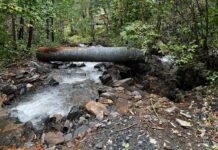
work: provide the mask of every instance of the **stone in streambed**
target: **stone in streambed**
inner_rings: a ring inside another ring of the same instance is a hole
[[[59,85],[59,82],[55,79],[53,77],[49,79],[48,78],[48,83],[47,84],[51,86],[54,86]]]
[[[113,84],[114,87],[119,87],[120,86],[124,87],[133,83],[133,79],[131,78],[126,78],[126,79],[115,81]]]
[[[17,90],[18,89],[17,86],[16,86],[12,84],[8,84],[4,86],[3,86],[1,91],[5,94],[9,95],[15,93]]]
[[[24,80],[24,82],[28,82],[31,83],[37,81],[40,77],[40,75],[38,74],[36,74],[31,77]]]
[[[26,87],[27,91],[30,91],[33,87],[33,85],[29,83],[25,85],[27,86]]]
[[[80,119],[79,118],[82,114],[79,106],[73,106],[68,114],[67,119],[71,120],[71,121],[76,119]]]
[[[62,120],[63,116],[60,114],[56,114],[52,116],[55,120],[56,123],[60,123]]]
[[[108,115],[109,113],[109,112],[106,107],[106,106],[98,102],[91,101],[89,102],[85,105],[86,110],[95,115],[98,120],[103,120],[104,115]]]
[[[101,82],[104,84],[109,83],[107,82],[112,81],[112,79],[111,75],[107,74],[103,75],[100,77]]]
[[[64,136],[62,132],[47,132],[49,133],[45,133],[44,138],[44,140],[47,144],[52,145],[62,144],[63,143],[65,139],[64,140]]]
[[[115,101],[117,96],[113,93],[111,92],[106,92],[104,93],[103,93],[99,96],[107,99],[110,99],[114,101],[114,99]]]

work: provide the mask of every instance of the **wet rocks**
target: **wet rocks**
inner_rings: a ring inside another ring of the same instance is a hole
[[[128,78],[120,80],[114,82],[113,85],[115,87],[119,87],[120,86],[124,87],[129,85],[133,83],[133,79],[131,78]]]
[[[47,132],[49,133],[45,133],[44,136],[44,142],[48,144],[49,145],[55,145],[63,143],[65,141],[63,133],[59,132]]]
[[[62,115],[58,114],[53,115],[55,116],[48,117],[45,121],[45,128],[44,126],[45,130],[46,131],[61,131],[63,127],[62,126]]]
[[[40,77],[40,75],[38,74],[36,74],[31,77],[24,79],[24,83],[25,82],[31,83],[37,81]]]
[[[68,133],[68,132],[71,128],[72,127],[72,123],[68,120],[67,119],[64,123],[63,127],[63,131],[64,133]]]
[[[105,106],[105,105],[102,104],[98,102],[91,101],[89,102],[85,105],[86,110],[95,115],[98,120],[103,120],[104,116],[104,115],[108,115],[109,113],[109,112]]]
[[[101,71],[105,70],[103,69],[108,69],[112,67],[113,65],[113,63],[105,62],[101,63],[100,63],[94,66],[94,68],[96,68],[100,70]]]
[[[112,79],[111,75],[107,74],[103,74],[100,78],[100,79],[103,84],[106,84],[112,81]]]
[[[27,86],[26,87],[27,91],[30,91],[33,87],[33,85],[29,83],[25,85]]]
[[[80,119],[78,118],[82,115],[81,110],[79,106],[73,106],[68,114],[67,119],[71,120],[72,121],[76,119]]]
[[[1,91],[5,94],[10,95],[10,94],[14,94],[17,90],[18,89],[17,86],[16,86],[12,84],[7,84],[3,86]]]
[[[51,118],[55,118],[54,119],[56,123],[60,123],[62,121],[63,117],[61,114],[56,114]]]
[[[50,79],[49,77],[47,84],[51,86],[54,86],[59,85],[59,82],[55,79],[52,77]]]
[[[66,62],[61,62],[57,61],[59,62],[55,61],[53,62],[51,62],[53,68],[58,69],[67,69],[77,67],[83,67],[86,65],[84,63],[80,63]]]

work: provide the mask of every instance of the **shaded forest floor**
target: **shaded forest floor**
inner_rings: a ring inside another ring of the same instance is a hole
[[[23,94],[34,91],[46,85],[54,86],[56,82],[47,78],[55,64],[45,64],[34,60],[23,63],[10,65],[5,73],[1,73],[1,90],[0,101],[3,107],[0,114],[2,122],[0,126],[0,137],[5,137],[0,140],[2,149],[15,145],[20,146],[24,145],[28,149],[32,149],[38,146],[38,149],[79,149],[83,150],[98,149],[118,150],[123,149],[194,149],[198,150],[211,149],[217,149],[218,137],[218,86],[199,86],[189,91],[178,91],[173,82],[168,80],[174,75],[165,74],[171,72],[167,69],[161,69],[155,65],[157,61],[155,60],[150,64],[128,64],[128,65],[108,63],[100,63],[94,67],[104,72],[100,80],[104,83],[95,87],[98,92],[98,98],[95,102],[94,109],[99,111],[93,111],[91,107],[94,105],[88,106],[84,104],[78,107],[69,113],[67,117],[61,116],[57,114],[48,118],[44,127],[40,130],[36,130],[32,127],[31,123],[21,124],[18,121],[4,120],[8,116],[7,107],[16,102],[15,100]],[[176,89],[177,91],[177,96],[170,100],[172,94],[170,93]],[[6,83],[8,88],[3,88]],[[58,67],[63,64],[56,64]],[[66,125],[70,122],[71,126]]]

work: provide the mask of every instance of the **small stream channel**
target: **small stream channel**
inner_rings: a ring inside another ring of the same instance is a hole
[[[66,116],[69,112],[72,106],[77,105],[83,102],[87,99],[87,100],[91,99],[95,99],[97,94],[96,86],[101,83],[99,78],[103,73],[93,67],[98,63],[86,62],[84,67],[77,67],[69,69],[70,68],[62,69],[54,69],[50,75],[50,77],[54,79],[59,82],[59,85],[53,87],[53,86],[48,87],[38,90],[31,94],[22,97],[22,102],[19,103],[11,109],[11,116],[17,118],[24,123],[30,121],[36,126],[45,118],[56,114],[60,114]]]

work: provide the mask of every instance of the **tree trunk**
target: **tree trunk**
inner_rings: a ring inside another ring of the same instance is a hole
[[[195,7],[193,3],[192,3],[190,8],[191,10],[193,24],[192,29],[195,35],[195,39],[197,44],[199,44],[199,40],[198,33],[199,30],[198,25],[198,21],[196,16]]]
[[[46,36],[49,41],[50,38],[50,30],[49,19],[46,19],[46,35],[48,36]]]
[[[18,37],[19,40],[24,38],[24,20],[22,16],[20,19],[20,26],[21,26],[19,30]]]
[[[54,38],[54,19],[55,18],[51,17],[51,29],[52,27],[51,35],[51,39],[53,43],[55,39],[54,40],[55,36]],[[52,0],[52,4],[54,5],[54,0]]]
[[[206,54],[208,54],[208,40],[209,26],[209,21],[208,14],[209,16],[208,7],[208,0],[205,0],[205,32],[204,43],[203,47],[204,49]]]
[[[12,15],[12,36],[14,44],[16,44],[16,17],[15,19],[14,15]]]
[[[27,49],[30,49],[32,45],[33,33],[33,21],[30,21],[30,26],[28,30],[28,36]]]
[[[203,23],[202,20],[204,19],[200,19],[200,25],[199,32],[201,36],[202,39],[204,36],[204,32],[203,29],[204,31],[203,27]],[[196,0],[197,7],[200,17],[203,18],[203,10],[201,8],[198,0]],[[201,30],[200,31],[200,29],[201,29]]]
[[[52,26],[51,39],[53,43],[55,39],[54,34],[54,18],[52,16],[51,21],[51,28]]]
[[[105,19],[103,15],[103,20],[106,30],[107,34],[109,30],[109,22],[108,15],[107,11],[105,7],[103,7],[103,8],[105,15]]]
[[[93,14],[92,10],[93,12],[93,2],[94,1],[90,0],[89,7],[89,16],[91,20],[91,29],[90,36],[91,36],[93,41],[95,41],[95,23]]]
[[[161,8],[161,3],[162,5],[161,0],[159,0],[158,5],[159,11],[161,12],[158,12],[157,20],[156,29],[159,33],[161,29],[161,26],[162,18],[160,13],[162,13]]]

